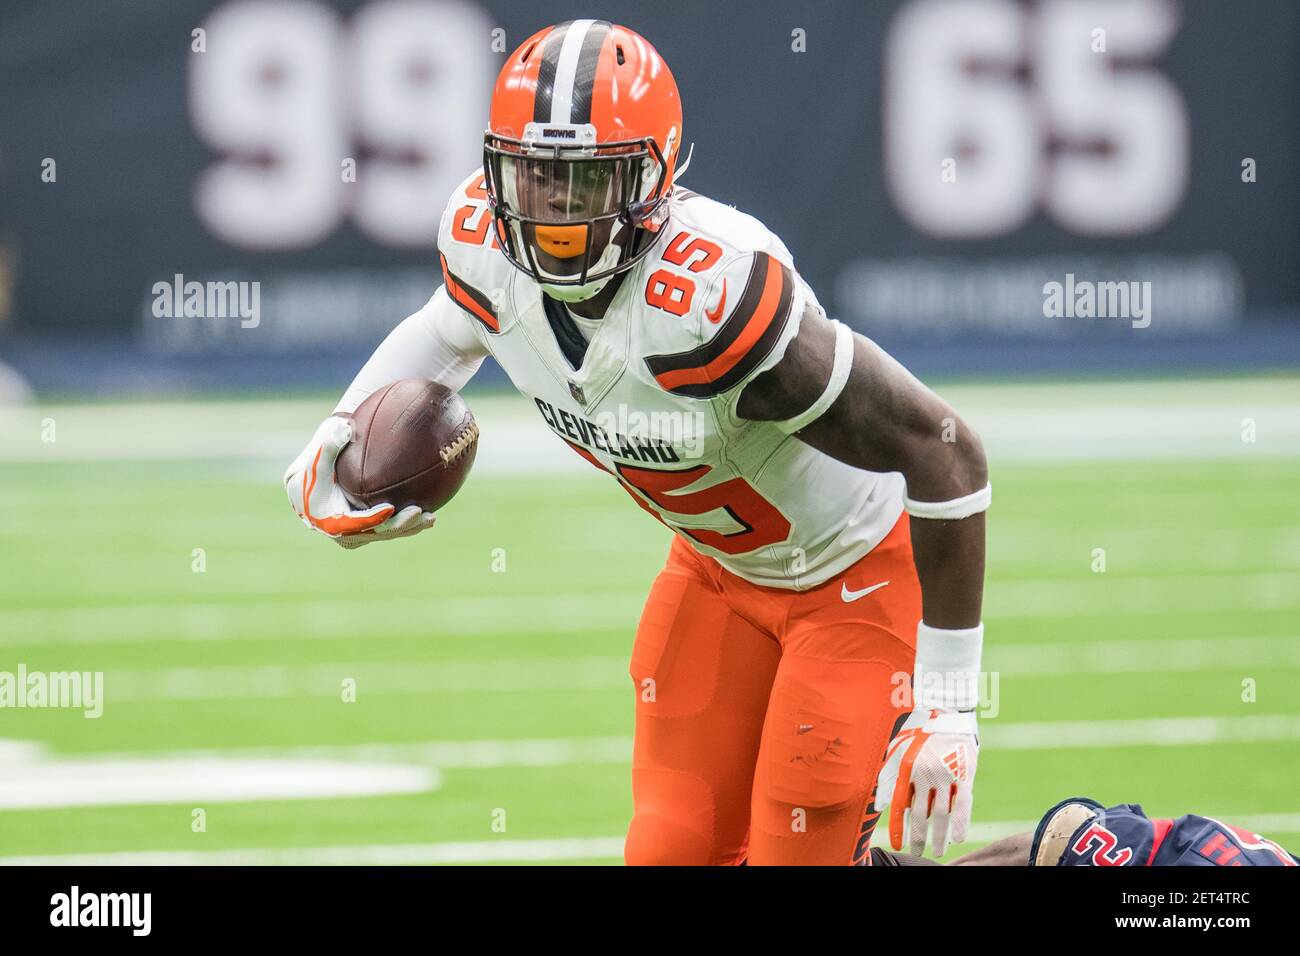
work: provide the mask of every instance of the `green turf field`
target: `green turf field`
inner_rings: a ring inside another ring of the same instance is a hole
[[[281,469],[328,408],[328,401],[45,408],[11,416],[0,432],[11,452],[0,466],[0,671],[103,671],[105,702],[97,720],[70,709],[0,709],[0,861],[56,855],[179,853],[196,862],[615,862],[630,811],[628,762],[632,700],[625,662],[642,598],[666,551],[670,535],[588,466],[521,472],[483,466],[429,534],[348,553],[299,526],[278,486]],[[1011,423],[989,439],[996,496],[990,523],[986,666],[1000,673],[999,713],[986,721],[976,789],[976,836],[985,841],[1025,827],[1053,802],[1070,794],[1143,803],[1152,814],[1208,813],[1253,827],[1295,849],[1300,834],[1300,454],[1270,444],[1264,424],[1300,410],[1296,380],[1225,384],[1206,407],[1264,405],[1258,441],[1243,445],[1232,410],[1222,448],[1055,457],[1016,446],[1015,414],[1078,413],[1069,391],[971,389],[971,402]],[[1171,420],[1194,414],[1204,390],[1184,388]],[[1122,420],[1128,393],[1173,401],[1165,390],[1106,392]],[[185,445],[196,429],[217,443],[219,455]],[[501,408],[547,440],[517,401]],[[37,429],[47,416],[57,425],[57,440],[40,444]]]

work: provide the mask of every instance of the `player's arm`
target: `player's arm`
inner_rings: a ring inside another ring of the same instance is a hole
[[[923,618],[918,627],[916,665],[913,677],[913,711],[892,743],[878,783],[877,807],[891,806],[889,830],[894,849],[902,849],[904,829],[913,853],[923,852],[928,830],[937,855],[942,855],[949,840],[964,841],[970,814],[978,742],[974,712],[983,634],[980,620],[985,562],[985,510],[991,495],[984,452],[979,438],[948,405],[875,344],[831,320],[811,301],[802,315],[799,329],[778,363],[745,385],[736,409],[740,417],[774,422],[815,448],[849,465],[877,472],[899,472],[905,477],[915,563],[922,590]]]
[[[435,381],[453,391],[459,391],[479,368],[488,351],[463,311],[452,302],[445,286],[441,286],[425,305],[394,328],[362,367],[336,406],[335,414],[351,413],[365,398],[385,385],[402,378],[423,378]]]
[[[988,483],[986,460],[980,440],[951,407],[869,339],[851,333],[852,352],[842,390],[825,411],[795,433],[798,438],[842,462],[873,472],[901,472],[906,479],[909,502],[947,503],[980,492]],[[911,526],[917,571],[922,587],[923,619],[935,628],[970,628],[980,623],[984,568],[984,520],[982,510],[959,520],[913,519]],[[746,385],[736,410],[742,418],[786,422],[804,413],[823,397],[834,372],[838,327],[810,302],[802,317],[798,335],[791,341],[781,361]]]
[[[351,437],[350,413],[369,395],[388,383],[405,378],[428,378],[457,392],[472,377],[488,351],[462,310],[454,304],[442,286],[423,308],[400,323],[384,340],[361,369],[331,415],[317,429],[311,440],[285,472],[284,483],[291,505],[304,523],[350,548],[375,541],[414,534],[433,524],[434,516],[413,505],[397,513],[392,505],[382,504],[365,509],[353,509],[334,480],[334,462]]]

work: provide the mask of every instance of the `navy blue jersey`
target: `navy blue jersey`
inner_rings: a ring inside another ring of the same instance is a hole
[[[1138,804],[1121,804],[1108,808],[1088,798],[1071,798],[1056,805],[1046,814],[1036,830],[1030,856],[1031,863],[1036,857],[1048,820],[1065,804],[1082,804],[1096,809],[1096,814],[1075,828],[1057,865],[1062,866],[1298,866],[1300,860],[1274,842],[1250,831],[1203,816],[1190,814],[1174,819],[1149,819]]]

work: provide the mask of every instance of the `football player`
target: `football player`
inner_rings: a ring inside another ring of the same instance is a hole
[[[1087,867],[1144,866],[1300,866],[1300,860],[1273,841],[1251,831],[1193,813],[1174,819],[1149,819],[1139,804],[1120,804],[1108,808],[1090,798],[1074,797],[1057,803],[1044,816],[1035,831],[1008,837],[954,860],[950,865],[985,866],[1083,866]],[[923,859],[872,848],[876,865],[904,866],[931,863]]]
[[[347,415],[372,391],[400,377],[430,378],[459,390],[491,354],[558,440],[629,492],[636,504],[676,533],[664,567],[651,587],[630,657],[636,716],[632,779],[634,810],[624,854],[630,864],[866,864],[872,828],[886,807],[894,846],[940,853],[967,834],[978,751],[974,689],[980,665],[986,510],[992,497],[981,442],[954,411],[872,342],[827,316],[781,241],[754,217],[676,186],[683,129],[678,89],[665,62],[644,38],[622,26],[585,18],[541,29],[508,58],[493,91],[482,165],[451,195],[438,237],[443,286],[385,339],[285,476],[290,500],[304,521],[348,547],[416,533],[434,522],[417,508],[352,510],[333,480],[333,462],[350,435]],[[656,429],[615,426],[611,422],[661,422]]]

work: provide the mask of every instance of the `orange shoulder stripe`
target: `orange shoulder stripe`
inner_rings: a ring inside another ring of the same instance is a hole
[[[440,261],[445,283],[449,294],[454,301],[494,333],[499,332],[499,321],[496,310],[487,296],[458,279],[449,269],[445,255],[440,254]]]

